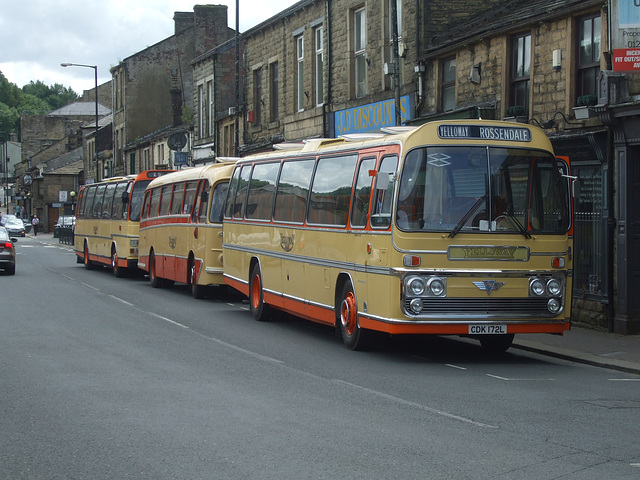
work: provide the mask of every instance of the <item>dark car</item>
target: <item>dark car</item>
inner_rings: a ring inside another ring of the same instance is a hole
[[[20,236],[25,237],[25,230],[23,221],[14,215],[3,215],[3,225],[6,229],[10,235],[16,236]]]
[[[59,216],[58,220],[54,226],[53,233],[54,238],[58,238],[60,234],[60,229],[67,228],[73,230],[75,226],[75,222],[76,218],[75,216],[70,216],[64,215],[66,216]]]
[[[0,268],[10,275],[15,275],[16,255],[14,244],[18,239],[11,238],[5,227],[0,227]]]

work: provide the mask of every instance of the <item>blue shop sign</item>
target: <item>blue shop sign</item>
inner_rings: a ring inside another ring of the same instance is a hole
[[[395,98],[334,112],[334,136],[355,133],[379,132],[382,127],[395,126]],[[406,95],[400,98],[401,118],[401,122],[404,123],[411,117],[410,95]]]

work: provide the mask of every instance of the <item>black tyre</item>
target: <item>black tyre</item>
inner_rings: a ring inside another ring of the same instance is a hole
[[[509,349],[512,344],[514,338],[514,334],[507,334],[503,335],[491,335],[483,336],[479,338],[480,343],[485,350],[489,353],[494,354],[500,354],[505,352]]]
[[[88,245],[85,244],[84,251],[83,260],[84,266],[86,270],[93,270],[94,266],[92,262],[91,262],[89,258],[89,254]]]
[[[151,252],[149,258],[149,265],[150,285],[154,288],[161,288],[163,285],[163,279],[157,276],[157,269],[155,260],[155,256],[153,252]]]
[[[120,278],[124,277],[126,273],[126,269],[118,266],[118,256],[115,247],[112,248],[111,259],[111,265],[113,273],[115,277]]]
[[[249,303],[251,312],[255,320],[260,321],[267,321],[271,315],[271,310],[269,306],[264,303],[264,295],[260,268],[258,262],[252,267],[249,283]]]
[[[343,287],[340,297],[340,301],[336,313],[337,323],[344,345],[351,350],[366,350],[371,347],[372,337],[372,332],[362,329],[359,324],[357,303],[353,287],[350,282],[346,282]]]
[[[197,272],[195,259],[191,258],[188,265],[188,284],[192,294],[193,298],[197,299],[201,299],[205,297],[206,293],[206,287],[197,283]]]

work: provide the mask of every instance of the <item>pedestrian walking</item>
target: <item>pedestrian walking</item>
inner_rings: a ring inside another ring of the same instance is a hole
[[[34,236],[37,236],[38,230],[39,220],[38,216],[34,214],[32,217],[31,222],[34,232]]]

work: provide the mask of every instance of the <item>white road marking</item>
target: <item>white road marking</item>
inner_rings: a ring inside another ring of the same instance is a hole
[[[482,423],[444,411],[410,401],[372,389],[338,379],[334,379],[331,381],[352,387],[392,401],[405,405],[427,411],[434,414],[480,427],[498,429],[498,426]]]

